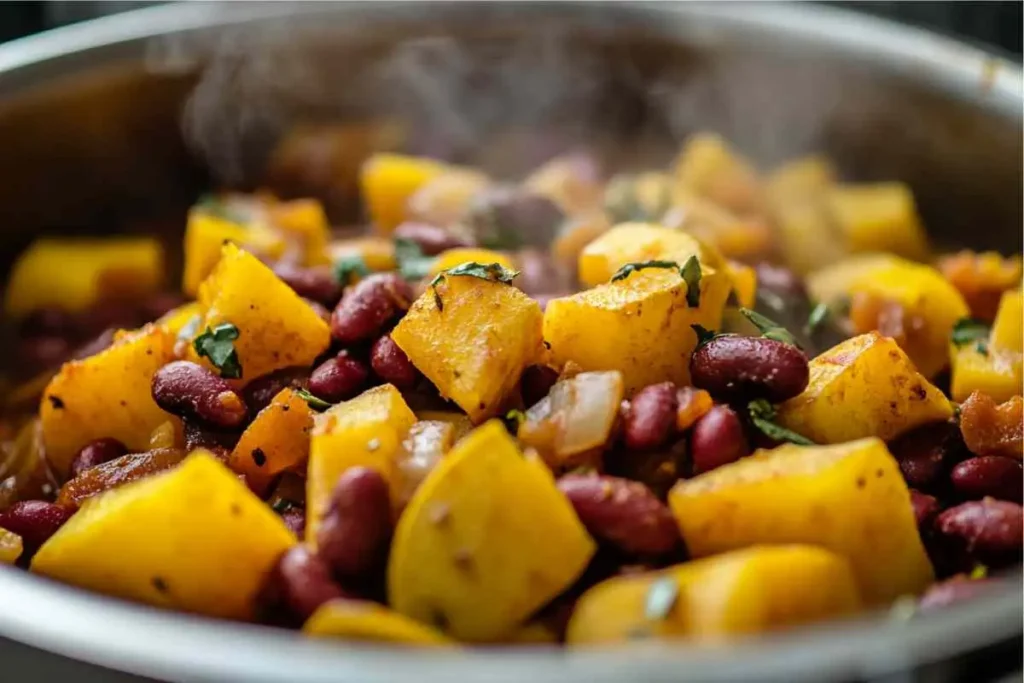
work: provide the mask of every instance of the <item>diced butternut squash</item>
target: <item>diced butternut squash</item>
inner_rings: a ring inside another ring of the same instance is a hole
[[[331,492],[339,477],[349,468],[359,466],[371,467],[379,471],[390,484],[393,497],[396,491],[396,462],[403,439],[417,419],[393,385],[387,384],[369,390],[349,401],[336,405],[315,417],[310,446],[306,485],[306,539],[314,548],[320,521],[328,506]]]
[[[584,153],[568,153],[552,159],[533,171],[522,183],[527,189],[542,195],[555,202],[566,215],[585,215],[601,210],[604,197],[604,183],[599,165],[596,159]]]
[[[406,206],[406,216],[408,220],[425,222],[434,225],[447,227],[455,225],[467,212],[475,199],[483,193],[491,181],[486,175],[474,169],[455,167],[446,167],[442,173],[433,177],[417,189],[408,199]]]
[[[889,182],[870,184],[840,184],[828,192],[827,201],[833,217],[845,235],[847,248],[853,252],[889,252],[914,260],[926,260],[929,252],[927,237],[921,224],[910,188],[901,182]]]
[[[196,451],[174,470],[123,486],[90,500],[40,548],[31,565],[34,572],[88,589],[157,606],[223,618],[252,619],[259,589],[277,557],[297,541],[285,524],[228,469],[209,453]]]
[[[11,565],[15,563],[21,555],[23,551],[23,540],[19,535],[4,529],[0,528],[0,565],[5,564]]]
[[[507,396],[515,387],[523,370],[539,358],[543,349],[541,333],[543,315],[538,303],[513,286],[469,276],[447,276],[434,287],[428,287],[391,333],[392,338],[414,364],[437,388],[443,397],[451,399],[477,423],[496,414]]]
[[[387,575],[389,602],[398,612],[466,641],[493,641],[508,635],[544,604],[567,588],[583,570],[596,548],[546,468],[529,464],[499,421],[489,421],[461,441],[427,477],[400,518],[393,540]]]
[[[46,387],[40,406],[43,439],[50,464],[62,475],[66,475],[71,461],[80,449],[93,440],[105,437],[118,439],[133,451],[147,451],[151,432],[170,417],[156,405],[151,395],[152,377],[159,368],[173,359],[174,338],[158,326],[148,325],[137,332],[120,332],[111,346],[91,357],[66,363]]]
[[[986,344],[949,345],[952,368],[951,381],[951,394],[954,401],[963,402],[975,391],[988,395],[998,402],[1004,402],[1021,393],[1024,359],[1022,295],[1019,290],[1005,292],[1002,296],[996,317]]]
[[[776,204],[773,209],[773,216],[776,233],[779,242],[778,251],[786,265],[797,274],[806,275],[824,267],[842,260],[847,251],[842,237],[829,218],[820,201],[793,201]]]
[[[264,494],[276,476],[285,471],[303,466],[308,458],[314,414],[306,402],[290,388],[285,388],[274,397],[269,405],[256,416],[245,430],[231,453],[228,463],[232,470],[245,475],[251,489]]]
[[[100,239],[37,239],[18,258],[11,271],[5,296],[5,312],[11,316],[22,316],[38,308],[54,307],[70,311],[80,311],[92,307],[105,298],[140,299],[160,288],[164,280],[164,252],[159,242],[152,238],[119,237]]]
[[[475,262],[483,264],[497,263],[506,269],[515,270],[515,264],[509,256],[493,250],[478,248],[454,248],[445,251],[438,255],[433,262],[429,273],[433,277],[442,271],[450,269],[467,262]]]
[[[1024,296],[1019,289],[1006,292],[1002,295],[990,336],[990,347],[997,352],[1014,353],[1024,353]]]
[[[903,595],[920,593],[933,579],[932,569],[919,537],[908,490],[898,465],[879,438],[869,438],[831,446],[800,446],[789,444],[770,451],[760,451],[751,456],[675,485],[669,495],[670,504],[690,553],[698,558],[760,544],[802,543],[821,546],[849,560],[865,603],[882,604]]]
[[[329,245],[328,250],[332,262],[354,257],[362,260],[369,270],[378,272],[395,270],[396,266],[394,243],[391,239],[380,237],[361,237],[334,241]]]
[[[873,332],[849,339],[811,360],[809,384],[804,392],[781,405],[776,416],[779,423],[817,443],[834,444],[865,437],[874,436],[886,441],[925,423],[950,419],[953,409],[947,398],[915,369],[912,362],[893,340]]]
[[[851,567],[845,558],[821,548],[802,545],[778,545],[747,548],[671,567],[665,570],[609,579],[588,590],[578,601],[568,626],[566,641],[571,646],[623,643],[654,638],[685,639],[697,642],[719,642],[732,637],[774,630],[823,619],[835,618],[855,613],[862,605]]]
[[[852,255],[832,264],[816,269],[807,276],[806,283],[809,294],[816,301],[834,305],[844,298],[849,298],[855,284],[863,280],[871,278],[874,273],[906,262],[892,254],[884,253],[864,253]]]
[[[575,272],[578,267],[580,254],[586,246],[611,228],[608,216],[601,211],[594,212],[571,218],[564,222],[557,233],[551,246],[551,252],[559,264]]]
[[[693,255],[697,255],[703,266],[720,269],[725,262],[716,251],[702,244],[691,235],[652,224],[636,223],[624,223],[611,228],[587,245],[580,254],[578,264],[578,277],[588,288],[607,283],[618,270],[629,263],[637,263],[655,260],[675,261],[682,265]]]
[[[270,221],[277,228],[290,237],[298,238],[302,245],[303,263],[308,266],[322,265],[330,262],[326,249],[330,234],[330,226],[323,206],[317,199],[299,199],[285,202],[270,202],[268,209]]]
[[[757,173],[749,161],[736,154],[722,138],[713,134],[702,133],[693,136],[686,141],[674,165],[673,173],[678,190],[700,196],[741,215],[757,213],[764,208],[764,193]]]
[[[376,154],[364,162],[360,172],[360,186],[365,207],[376,230],[383,235],[389,235],[407,216],[407,201],[423,185],[446,170],[446,165],[430,159],[394,154]]]
[[[741,217],[705,198],[685,192],[676,194],[673,207],[660,219],[664,227],[685,232],[696,237],[706,244],[712,245],[725,256],[750,262],[763,259],[771,253],[774,245],[774,234],[766,220],[760,216]]]
[[[1020,288],[1022,275],[1022,256],[1018,254],[1005,258],[997,252],[976,252],[965,250],[939,259],[937,266],[947,280],[960,292],[970,309],[971,317],[989,322],[995,318],[1002,294],[1008,291]]]
[[[835,182],[838,174],[836,168],[830,160],[821,156],[811,155],[790,160],[773,171],[767,179],[767,192],[772,203],[776,204],[815,199],[823,195]]]
[[[651,383],[671,381],[684,385],[689,383],[689,360],[698,340],[691,325],[698,324],[708,329],[719,329],[724,305],[732,287],[726,272],[703,267],[699,307],[690,308],[687,301],[687,285],[677,269],[648,268],[635,272],[624,279],[570,296],[551,300],[544,313],[544,338],[550,345],[551,359],[554,365],[562,366],[571,361],[584,371],[617,370],[622,373],[627,394]]]
[[[345,600],[335,600],[325,604],[309,617],[303,627],[303,633],[315,637],[342,638],[348,641],[365,641],[398,644],[415,647],[453,647],[456,643],[435,629],[417,622],[379,604],[367,601]]]
[[[200,285],[210,274],[222,256],[222,249],[226,243],[232,243],[266,256],[277,257],[283,253],[286,245],[281,235],[262,224],[244,225],[213,214],[197,206],[190,211],[185,231],[184,244],[184,264],[182,289],[185,294],[192,297],[197,296]]]
[[[727,261],[726,270],[732,286],[732,290],[740,306],[753,309],[756,302],[757,280],[756,271],[750,267],[734,261]]]
[[[222,323],[230,323],[239,329],[239,338],[233,342],[242,368],[242,381],[247,381],[281,368],[310,365],[330,344],[330,333],[327,323],[300,297],[254,256],[232,244],[224,245],[224,256],[200,289],[200,302],[204,310],[204,319],[200,329],[213,328]],[[208,359],[199,359],[194,349],[189,349],[194,361],[210,364]]]

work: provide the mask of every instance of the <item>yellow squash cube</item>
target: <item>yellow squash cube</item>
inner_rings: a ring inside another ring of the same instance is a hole
[[[221,258],[224,245],[228,243],[236,244],[260,254],[275,257],[282,255],[286,245],[281,235],[264,225],[244,225],[212,214],[200,208],[194,208],[189,212],[184,239],[184,263],[182,289],[186,295],[193,297],[197,295],[201,284],[210,274]]]
[[[468,262],[475,262],[483,264],[497,263],[508,270],[515,270],[515,265],[512,259],[503,253],[492,250],[480,248],[453,248],[443,252],[434,259],[429,272],[430,276],[434,276],[441,272]]]
[[[816,546],[782,545],[742,549],[648,573],[609,579],[588,590],[577,603],[567,630],[566,643],[575,646],[633,642],[650,638],[685,639],[697,642],[720,642],[730,637],[763,632],[810,622],[853,614],[861,607],[859,592],[847,559]]]
[[[54,307],[70,311],[80,311],[96,305],[105,295],[141,299],[162,286],[164,279],[164,252],[159,242],[152,238],[121,237],[101,239],[37,239],[20,255],[12,268],[5,296],[5,311],[12,316],[21,316],[39,308]]]
[[[489,421],[460,441],[426,478],[399,519],[392,546],[387,575],[389,602],[395,610],[420,622],[431,624],[463,641],[494,641],[510,634],[540,607],[567,588],[583,570],[596,548],[565,497],[558,490],[548,469],[528,462],[499,421]]]
[[[435,629],[419,623],[388,608],[373,602],[352,600],[335,600],[325,604],[309,617],[302,629],[305,634],[316,637],[339,638],[349,641],[363,641],[399,644],[412,647],[454,647],[456,643]]]
[[[4,529],[0,528],[0,565],[6,564],[13,565],[21,555],[23,551],[23,539],[19,535]]]
[[[455,402],[477,423],[496,414],[507,396],[516,386],[523,370],[538,359],[543,351],[541,332],[543,313],[535,301],[511,285],[470,276],[446,276],[434,288],[428,287],[392,332],[392,338],[414,364],[437,388],[441,395]]]
[[[1020,289],[1003,292],[991,332],[990,341],[990,347],[997,352],[1021,354],[1024,350],[1024,297]]]
[[[396,154],[376,154],[363,163],[360,173],[360,183],[364,205],[376,230],[387,236],[407,217],[407,201],[420,187],[446,170],[447,165],[430,159]]]
[[[578,277],[588,288],[607,283],[620,268],[628,264],[656,260],[675,261],[681,266],[692,256],[696,255],[705,268],[718,269],[724,267],[724,261],[716,251],[702,244],[689,234],[652,224],[636,223],[624,223],[616,226],[606,231],[587,245],[579,255],[578,264]]]
[[[802,543],[824,547],[849,561],[866,604],[885,603],[903,595],[919,593],[935,578],[921,542],[907,488],[897,463],[880,439],[870,438],[832,446],[799,446],[790,444],[743,459],[694,478],[676,483],[669,495],[669,502],[691,555],[698,558],[760,544]]]
[[[776,418],[779,423],[817,443],[834,444],[872,436],[888,441],[922,424],[949,419],[952,415],[952,406],[944,394],[916,371],[912,362],[893,340],[873,332],[848,339],[810,361],[809,382],[804,392],[780,405]]]
[[[698,341],[691,325],[698,324],[708,329],[720,329],[723,309],[732,285],[726,272],[704,268],[700,286],[700,307],[690,308],[687,302],[687,285],[678,270],[649,268],[635,272],[624,279],[549,302],[544,315],[544,338],[550,345],[552,363],[559,367],[572,360],[584,371],[617,370],[622,373],[627,394],[649,384],[670,381],[683,385],[689,384],[689,358]]]
[[[807,290],[813,300],[833,305],[845,298],[849,298],[855,285],[859,282],[871,278],[874,273],[894,266],[909,263],[889,253],[865,253],[852,255],[829,265],[817,268],[806,277]]]
[[[845,236],[848,249],[854,252],[889,252],[915,260],[926,260],[929,252],[926,234],[921,224],[910,188],[901,182],[889,182],[870,184],[840,184],[828,192],[827,201],[832,215]]]
[[[265,493],[276,476],[287,470],[293,470],[305,465],[309,452],[314,413],[305,400],[290,388],[285,388],[275,395],[270,404],[258,413],[242,434],[228,460],[228,466],[237,473],[244,474],[250,487],[255,491]]]
[[[391,239],[380,237],[361,237],[334,241],[329,245],[328,250],[331,261],[335,263],[343,259],[358,258],[372,271],[390,271],[396,268],[394,243]]]
[[[674,164],[673,172],[678,190],[698,195],[739,214],[758,213],[764,206],[763,192],[758,174],[749,161],[736,154],[719,135],[700,132],[687,140]]]
[[[975,390],[992,397],[997,402],[1004,402],[1022,392],[1024,353],[1022,310],[1022,293],[1018,290],[1005,292],[1001,298],[997,314],[988,338],[987,349],[981,350],[974,343],[959,347],[950,344],[950,356],[952,364],[951,393],[953,400],[963,403]]]
[[[233,343],[242,368],[242,380],[247,381],[284,367],[310,365],[330,344],[330,332],[327,323],[300,297],[257,258],[232,244],[226,244],[223,250],[224,256],[200,289],[200,302],[204,310],[204,318],[199,332],[227,322],[239,329],[239,338]],[[199,360],[194,349],[189,349],[195,361],[209,364],[208,359]]]
[[[158,326],[148,325],[137,332],[120,332],[110,347],[88,358],[67,362],[45,388],[40,405],[42,435],[50,465],[61,475],[65,475],[72,460],[80,449],[91,441],[105,437],[117,438],[131,451],[141,452],[148,449],[151,432],[171,417],[156,405],[151,394],[152,377],[158,369],[173,359],[174,338]]]
[[[173,470],[116,489],[87,501],[65,525],[41,547],[31,563],[33,572],[92,590],[161,607],[232,619],[252,619],[259,589],[276,559],[297,541],[279,517],[211,454],[197,450]]]
[[[271,201],[268,210],[270,220],[273,225],[288,236],[298,239],[302,244],[303,263],[309,267],[331,263],[326,249],[330,233],[330,226],[323,205],[317,199],[299,199],[285,202]]]

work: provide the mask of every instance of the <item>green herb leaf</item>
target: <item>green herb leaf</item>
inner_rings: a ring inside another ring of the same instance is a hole
[[[678,599],[679,595],[678,585],[675,579],[671,577],[664,577],[652,583],[647,592],[645,600],[645,617],[649,620],[663,620],[667,618]]]
[[[231,323],[221,323],[212,329],[208,328],[193,341],[193,346],[197,354],[201,357],[207,357],[219,371],[221,376],[230,379],[239,379],[242,375],[242,367],[233,343],[239,336],[239,329]]]
[[[815,334],[818,330],[827,320],[831,314],[830,308],[824,303],[818,303],[809,314],[805,330],[808,335]]]
[[[363,278],[369,276],[371,271],[362,257],[358,255],[350,255],[342,258],[335,262],[333,268],[333,274],[336,281],[343,286],[347,286],[352,283],[353,277]]]
[[[419,245],[415,242],[403,238],[399,238],[394,241],[395,251],[395,258],[399,273],[407,280],[420,280],[428,275],[435,259],[429,256],[424,255]]]
[[[791,333],[777,323],[753,310],[741,307],[739,312],[761,331],[763,337],[771,339],[795,346],[799,347],[799,345]]]
[[[973,580],[983,579],[988,576],[988,567],[980,563],[975,565],[970,574],[969,578]]]
[[[332,407],[332,404],[317,397],[304,388],[298,388],[295,392],[298,397],[306,401],[310,408],[318,412],[322,412]]]
[[[524,411],[516,409],[511,409],[504,415],[504,421],[509,432],[514,435],[517,433],[520,426],[527,421],[527,417]]]
[[[786,442],[802,445],[815,445],[813,441],[773,422],[776,414],[775,408],[766,399],[758,399],[748,404],[748,410],[752,423],[764,434],[775,441]]]
[[[694,349],[694,351],[698,350],[709,342],[716,338],[728,335],[717,332],[713,330],[709,330],[698,324],[690,324],[691,327],[697,335],[697,344]]]
[[[952,343],[959,348],[975,342],[987,342],[990,332],[988,325],[984,322],[973,318],[960,318],[954,325],[952,329],[951,336]]]
[[[210,193],[201,195],[194,206],[207,214],[228,221],[238,224],[244,225],[248,222],[246,217],[228,207],[227,204],[215,195]]]
[[[272,503],[271,507],[276,513],[281,514],[290,510],[296,506],[294,502],[283,498],[279,498]]]
[[[674,269],[678,268],[678,264],[674,261],[654,260],[649,261],[629,263],[621,267],[612,277],[610,282],[613,282],[625,279],[635,272],[645,269],[651,268],[670,269]],[[689,298],[689,291],[687,295]]]
[[[702,277],[702,273],[699,260],[696,255],[692,255],[683,266],[680,271],[680,275],[687,284],[686,300],[689,307],[696,308],[700,306],[700,284]]]
[[[436,286],[448,276],[469,276],[494,282],[511,283],[513,279],[519,275],[519,271],[510,270],[497,263],[484,264],[476,262],[465,262],[454,267],[440,272],[435,277],[430,284],[438,311],[443,311],[443,302]]]
[[[609,181],[604,198],[604,208],[614,224],[628,222],[659,222],[671,207],[671,189],[667,182],[658,183],[657,194],[645,197],[641,196],[641,186],[651,187],[644,180],[643,175],[617,175]]]

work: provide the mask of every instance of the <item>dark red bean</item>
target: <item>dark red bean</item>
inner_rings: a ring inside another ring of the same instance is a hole
[[[949,422],[939,422],[925,425],[903,435],[893,441],[889,445],[890,451],[898,462],[902,473],[909,486],[922,491],[935,492],[944,485],[949,467],[967,455],[958,426]]]
[[[248,411],[245,403],[226,381],[201,365],[188,361],[175,361],[160,368],[154,375],[152,383],[152,395],[156,403],[164,410],[180,417],[197,420],[215,428],[228,429],[236,428],[244,424],[248,416]]]
[[[669,509],[643,484],[618,477],[570,474],[560,478],[557,483],[558,487],[571,503],[582,523],[593,536],[631,555],[654,556],[665,554],[677,549],[681,543],[678,527]]]
[[[21,536],[25,548],[32,551],[39,548],[72,516],[73,511],[53,503],[40,500],[28,500],[15,503],[0,513],[0,527]]]
[[[332,335],[337,340],[345,344],[371,340],[381,335],[385,328],[394,318],[408,309],[413,298],[412,288],[402,277],[395,273],[372,274],[347,290],[333,311],[331,322]]]
[[[557,370],[549,366],[536,364],[526,367],[520,379],[520,390],[523,403],[526,407],[531,407],[547,396],[551,389],[558,380],[559,374]]]
[[[911,502],[915,518],[919,531],[925,531],[931,528],[932,523],[941,508],[936,498],[915,490],[910,490]]]
[[[342,598],[352,598],[333,579],[328,565],[316,554],[308,549],[305,545],[299,544],[291,548],[280,557],[272,571],[269,580],[272,585],[271,593],[275,595],[292,614],[304,621],[322,605],[331,600]]]
[[[547,249],[533,248],[519,250],[516,255],[516,264],[520,274],[512,284],[531,296],[542,293],[563,290],[570,286],[568,271],[555,262]]]
[[[987,498],[980,501],[966,502],[942,512],[936,520],[936,528],[941,535],[959,544],[971,556],[990,566],[998,566],[1010,562],[1019,561],[1024,533],[1024,515],[1020,504]]]
[[[755,399],[766,399],[773,403],[779,403],[800,394],[806,387],[809,379],[809,367],[807,357],[795,346],[767,338],[729,335],[716,338],[701,347],[692,355],[690,363],[691,380],[694,386],[708,391],[714,398],[729,402],[748,402]]]
[[[715,405],[693,425],[690,435],[690,454],[694,475],[710,471],[719,467],[736,461],[748,455],[751,451],[745,435],[742,422],[736,412],[724,405]]]
[[[972,599],[989,591],[995,585],[995,581],[986,578],[978,579],[971,579],[962,575],[958,575],[940,583],[932,584],[920,599],[918,605],[919,611],[926,612],[947,607],[951,605]]]
[[[287,527],[302,541],[304,535],[306,520],[305,510],[300,507],[292,507],[281,513],[281,517]]]
[[[405,240],[415,243],[424,255],[433,256],[449,249],[475,246],[466,236],[461,235],[442,227],[420,222],[406,222],[401,224],[394,230],[393,237],[397,240]]]
[[[521,186],[508,184],[492,186],[474,198],[466,217],[465,222],[482,243],[515,240],[523,244],[540,246],[550,244],[564,218],[564,214],[558,206],[548,198]]]
[[[301,367],[290,367],[271,372],[255,379],[248,383],[243,390],[243,396],[251,415],[255,415],[270,404],[273,398],[282,390],[289,387],[294,389],[303,388],[308,388],[309,369]]]
[[[329,507],[320,524],[317,535],[318,549],[324,560],[338,576],[356,581],[369,579],[384,565],[391,533],[391,511],[388,483],[378,471],[364,467],[355,467],[348,470],[340,477],[333,490]]]
[[[306,267],[283,263],[278,263],[273,269],[276,275],[290,287],[300,296],[332,309],[337,303],[342,293],[342,288],[335,278],[330,268],[326,266]]]
[[[70,465],[70,478],[74,478],[86,470],[101,464],[120,457],[128,452],[124,444],[114,438],[101,438],[88,444],[80,450]]]
[[[348,355],[347,351],[342,351],[335,357],[325,361],[312,372],[308,383],[309,391],[323,400],[334,403],[352,398],[360,393],[367,383],[369,376],[369,371],[364,363]]]
[[[624,415],[623,432],[626,447],[633,450],[653,450],[664,446],[674,433],[678,403],[676,386],[671,381],[645,387],[636,393]]]
[[[370,352],[370,364],[375,374],[382,380],[393,385],[399,389],[411,389],[417,384],[419,373],[408,357],[388,335],[379,338],[372,346]]]
[[[967,499],[979,499],[989,497],[1021,504],[1024,491],[1024,473],[1020,462],[1010,458],[999,456],[982,456],[966,460],[954,467],[950,475],[950,479],[957,493]]]

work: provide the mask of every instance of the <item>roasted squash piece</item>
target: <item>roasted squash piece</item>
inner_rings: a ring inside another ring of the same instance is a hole
[[[434,225],[447,227],[452,226],[465,216],[470,209],[474,200],[484,192],[491,181],[486,175],[474,169],[449,166],[426,182],[410,195],[406,203],[406,219],[413,221],[419,221]]]
[[[395,610],[425,624],[432,624],[463,641],[492,641],[508,635],[535,611],[571,584],[584,568],[596,548],[564,496],[557,489],[552,475],[542,466],[529,464],[499,421],[488,421],[461,441],[426,478],[399,519],[390,556],[387,575],[389,601]]]
[[[952,367],[951,384],[951,394],[954,401],[963,402],[976,390],[991,397],[997,402],[1003,402],[1021,393],[1024,361],[1024,309],[1021,291],[1006,291],[1002,296],[996,317],[987,341],[958,346],[950,343],[950,355]]]
[[[327,323],[287,285],[254,256],[228,243],[223,250],[224,256],[201,288],[200,302],[204,310],[204,318],[200,330],[211,329],[222,323],[230,323],[239,329],[239,337],[233,343],[241,365],[243,382],[285,367],[310,365],[329,345],[330,333]],[[193,348],[189,350],[192,360],[210,365],[208,359],[200,359]]]
[[[107,297],[140,299],[160,288],[164,279],[164,254],[160,243],[154,238],[112,237],[101,239],[37,239],[20,255],[12,268],[5,295],[5,312],[11,316],[22,316],[38,308],[51,307],[72,311],[88,309]]]
[[[151,383],[154,372],[173,359],[174,338],[158,326],[148,325],[137,332],[119,332],[111,346],[91,357],[66,363],[46,387],[40,406],[43,439],[49,462],[60,475],[66,475],[71,461],[80,449],[91,441],[105,437],[118,439],[134,452],[148,449],[151,432],[170,417],[151,398]]]
[[[437,630],[413,620],[381,605],[369,601],[335,600],[325,604],[309,617],[303,627],[303,632],[309,636],[343,638],[349,641],[368,641],[401,644],[416,647],[451,647],[457,644]]]
[[[569,624],[566,638],[568,645],[591,645],[628,642],[654,638],[687,639],[699,642],[714,642],[745,634],[758,633],[855,613],[861,606],[859,592],[849,564],[845,558],[821,548],[801,545],[781,545],[752,547],[682,564],[660,571],[609,579],[588,590],[578,601]]]
[[[750,262],[761,260],[769,255],[774,245],[774,234],[768,222],[761,216],[740,216],[707,199],[685,192],[677,192],[672,207],[660,220],[664,227],[685,232],[714,247],[725,256]]]
[[[806,277],[805,284],[812,299],[834,306],[843,299],[848,299],[856,282],[872,277],[873,273],[901,263],[907,262],[891,254],[881,253],[864,253],[849,256],[824,267],[817,268]]]
[[[443,397],[451,399],[477,423],[497,413],[506,397],[515,387],[524,368],[539,359],[543,349],[541,333],[542,314],[538,303],[511,285],[470,276],[444,276],[443,280],[420,296],[392,332],[391,337],[415,365],[437,388]]]
[[[581,282],[590,288],[607,282],[618,270],[629,263],[637,263],[655,260],[674,261],[681,265],[692,256],[696,255],[704,268],[721,269],[725,263],[717,252],[686,233],[665,228],[658,225],[641,223],[624,223],[611,228],[589,243],[578,256],[578,276]]]
[[[407,201],[422,186],[445,171],[448,167],[444,164],[430,159],[396,154],[385,153],[374,155],[364,162],[360,172],[360,184],[363,200],[370,219],[379,233],[389,235],[407,216]]]
[[[780,424],[818,443],[839,443],[873,435],[888,442],[901,434],[925,423],[949,419],[952,415],[952,407],[946,396],[916,371],[912,362],[893,340],[874,332],[848,339],[810,361],[810,381],[804,392],[780,405],[776,418]]]
[[[689,383],[689,358],[698,341],[691,325],[698,324],[708,329],[719,329],[723,310],[732,285],[726,272],[707,267],[702,269],[699,306],[691,309],[687,301],[687,284],[677,269],[648,268],[637,271],[623,279],[566,297],[550,300],[544,313],[544,338],[549,343],[552,363],[560,367],[571,361],[584,371],[617,370],[622,373],[627,395],[651,383],[671,381],[684,385]]]
[[[201,284],[210,274],[221,258],[223,246],[229,242],[270,257],[279,257],[287,246],[280,234],[261,224],[245,225],[211,213],[200,207],[190,210],[186,226],[184,240],[184,264],[182,289],[185,294],[192,297],[197,295]]]
[[[990,347],[997,352],[1014,353],[1024,353],[1024,295],[1019,289],[1005,292],[1001,298],[991,333],[990,342]]]
[[[512,259],[503,253],[492,250],[480,248],[452,248],[441,253],[434,259],[429,272],[430,276],[434,276],[442,271],[450,269],[467,262],[475,262],[484,264],[497,263],[508,270],[515,270],[515,265]]]
[[[330,234],[330,226],[323,205],[317,200],[308,198],[282,202],[276,200],[270,201],[267,211],[272,224],[287,235],[296,238],[301,242],[304,265],[311,266],[329,264],[330,260],[326,249]]]
[[[896,462],[880,439],[869,438],[831,446],[798,446],[790,444],[754,455],[675,485],[669,495],[669,502],[690,553],[697,558],[759,544],[804,543],[824,547],[849,560],[866,604],[884,603],[905,594],[917,594],[933,580],[932,568],[921,543],[910,501],[910,495]]]
[[[731,260],[726,263],[726,271],[730,279],[732,290],[740,306],[753,309],[756,303],[757,283],[756,271],[749,266]]]
[[[11,565],[15,563],[21,555],[23,551],[23,540],[19,535],[4,529],[0,528],[0,565],[5,564]]]
[[[994,320],[1003,293],[1012,290],[1020,288],[1022,275],[1022,257],[1018,254],[1005,258],[997,252],[976,252],[965,250],[939,259],[937,266],[947,280],[960,292],[970,309],[972,317],[986,321]]]
[[[901,181],[869,184],[839,184],[828,192],[827,201],[831,214],[845,236],[847,248],[853,252],[888,252],[915,260],[926,260],[929,253],[927,238],[919,218],[911,189]]]
[[[32,571],[88,589],[157,606],[218,617],[238,619],[252,619],[259,587],[278,556],[297,541],[285,524],[228,469],[209,453],[196,451],[174,470],[121,487],[90,500],[39,549],[32,562]]]
[[[306,484],[306,523],[305,538],[314,547],[320,521],[327,507],[332,489],[340,476],[351,467],[360,466],[372,467],[380,472],[391,486],[392,496],[396,493],[396,462],[403,439],[417,419],[393,384],[387,384],[369,390],[349,401],[336,405],[315,417],[310,445]]]
[[[274,397],[269,405],[258,414],[244,431],[228,459],[228,466],[234,471],[245,476],[250,488],[259,493],[265,493],[276,476],[285,471],[303,466],[308,458],[314,414],[305,400],[292,389],[286,387]]]
[[[329,259],[335,263],[344,259],[358,258],[372,271],[390,271],[396,268],[394,241],[381,237],[361,237],[334,241],[328,247]]]
[[[719,135],[702,133],[693,136],[687,140],[674,164],[673,173],[678,191],[695,194],[738,214],[744,215],[757,213],[764,209],[764,192],[757,172],[749,161],[735,153]]]

